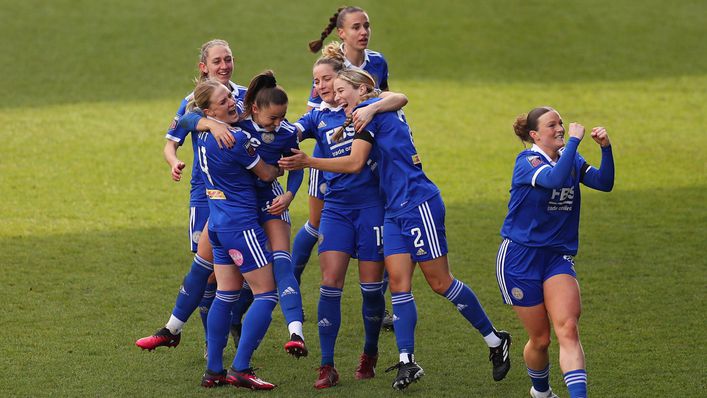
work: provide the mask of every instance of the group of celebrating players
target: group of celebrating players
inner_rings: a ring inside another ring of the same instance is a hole
[[[165,327],[135,343],[143,349],[178,346],[183,325],[198,307],[204,324],[207,365],[200,384],[205,387],[231,385],[258,390],[271,390],[275,385],[256,376],[250,360],[270,325],[274,308],[279,301],[290,336],[283,349],[296,358],[309,355],[302,328],[304,317],[300,288],[301,274],[314,245],[318,242],[321,281],[317,320],[322,361],[314,387],[320,389],[336,386],[340,378],[334,362],[334,349],[341,322],[341,300],[349,259],[358,258],[364,341],[355,379],[373,379],[378,359],[378,341],[385,313],[386,280],[391,293],[393,325],[399,356],[392,388],[403,389],[425,375],[414,356],[417,309],[411,289],[414,266],[418,264],[432,290],[446,298],[481,335],[488,346],[493,379],[500,382],[510,370],[511,334],[495,329],[471,288],[451,275],[444,222],[446,210],[438,187],[426,177],[402,108],[408,103],[405,95],[388,91],[388,66],[382,54],[367,49],[371,31],[368,15],[359,7],[341,7],[334,15],[318,41],[310,43],[310,50],[323,53],[313,66],[313,90],[308,102],[310,110],[294,124],[285,119],[289,99],[270,70],[255,76],[247,88],[231,82],[234,60],[227,41],[213,40],[202,45],[197,86],[183,101],[168,132],[164,153],[174,181],[180,181],[185,167],[176,152],[191,133],[194,158],[191,180],[189,233],[194,260],[180,288],[172,313]],[[540,107],[518,117],[513,127],[518,138],[532,146],[517,156],[512,179],[509,209],[501,231],[502,240],[497,257],[497,280],[504,302],[513,306],[529,336],[523,354],[531,384],[531,397],[556,397],[549,385],[550,323],[554,326],[560,349],[559,362],[571,398],[586,397],[587,388],[584,355],[579,338],[580,295],[572,256],[577,253],[580,198],[579,183],[605,192],[613,188],[614,166],[609,138],[604,127],[592,128],[591,137],[601,146],[602,158],[599,170],[588,165],[576,150],[584,135],[584,126],[571,122],[568,141],[560,114],[550,107]],[[309,168],[310,218],[296,235],[290,256],[290,221],[288,209],[303,180],[303,168]],[[231,333],[238,349],[230,367],[224,367],[222,354]],[[299,149],[299,141],[310,138],[317,142],[312,157]],[[332,42],[322,48],[324,40],[335,28],[342,43]],[[276,180],[286,171],[288,176],[285,188]]]

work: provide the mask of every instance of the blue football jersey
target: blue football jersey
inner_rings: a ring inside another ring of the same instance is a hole
[[[283,156],[288,156],[292,155],[292,148],[299,149],[299,145],[297,131],[297,127],[285,120],[280,125],[276,130],[269,132],[263,129],[250,118],[236,123],[237,127],[241,128],[249,139],[251,143],[257,150],[263,161],[272,165],[277,166],[278,160]],[[271,186],[270,182],[259,181],[260,186]]]
[[[193,92],[183,99],[171,124],[164,138],[176,142],[181,146],[189,135],[190,131],[179,126],[179,120],[185,113],[187,104],[193,98]],[[191,179],[190,206],[207,206],[207,200],[198,165],[198,157],[194,156]],[[236,84],[232,82],[228,82],[237,105],[237,109],[240,115],[243,111],[243,103],[247,88]],[[198,138],[192,134],[192,147],[196,155],[197,144]]]
[[[587,165],[582,156],[576,153],[571,172],[560,187],[551,190],[535,184],[539,174],[545,169],[555,167],[555,163],[539,148],[534,145],[531,149],[522,151],[516,158],[513,174],[507,215],[501,229],[502,236],[522,245],[533,247],[544,247],[562,254],[576,255],[578,247],[578,235],[581,197],[579,186],[583,174],[586,170]]]
[[[422,169],[422,163],[413,142],[412,133],[402,110],[395,112],[385,112],[376,114],[365,129],[365,133],[370,135],[373,140],[373,144],[370,157],[377,165],[380,182],[380,188],[386,200],[386,217],[393,217],[419,205],[440,193],[439,189],[425,174]],[[381,99],[374,98],[361,103],[357,107],[362,107]]]
[[[327,188],[324,199],[329,206],[353,209],[359,209],[381,204],[383,200],[379,192],[377,175],[374,174],[375,164],[369,160],[368,166],[363,168],[361,172],[356,174],[321,172],[327,184]],[[322,103],[316,108],[302,116],[295,125],[301,130],[303,139],[308,138],[316,139],[318,149],[322,158],[332,158],[346,156],[350,153],[354,134],[353,125],[346,129],[342,138],[339,142],[333,141],[331,137],[344,123],[347,116],[341,107],[334,108],[326,103]]]
[[[388,67],[387,62],[381,53],[367,49],[365,49],[365,59],[363,64],[359,67],[354,65],[346,58],[344,62],[346,68],[353,68],[362,69],[369,73],[374,79],[376,83],[376,87],[384,91],[388,91]],[[313,83],[307,105],[316,108],[323,100],[319,97]]]
[[[258,226],[257,210],[256,181],[257,177],[250,171],[261,159],[257,151],[246,134],[242,130],[235,128],[231,131],[235,138],[235,145],[230,149],[220,149],[216,140],[209,132],[198,133],[197,144],[197,162],[204,184],[210,210],[209,225],[210,230],[221,232],[244,230]]]

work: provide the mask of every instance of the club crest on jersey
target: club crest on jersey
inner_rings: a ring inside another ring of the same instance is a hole
[[[175,117],[172,121],[168,129],[169,130],[174,130],[177,126],[178,120],[179,119]]]
[[[247,141],[244,145],[244,147],[249,156],[251,156],[251,157],[256,155],[256,150],[255,148],[250,141]]]
[[[225,195],[222,191],[218,190],[206,189],[206,193],[209,198],[209,199],[216,200],[224,200],[226,199]]]
[[[269,132],[265,132],[261,134],[261,139],[264,143],[268,144],[272,143],[275,139],[275,137],[274,133]]]
[[[518,287],[514,287],[513,289],[512,287],[511,293],[515,299],[516,298],[518,300],[522,300],[524,296],[524,295],[523,291],[519,288]]]
[[[534,168],[542,164],[543,163],[539,156],[529,156],[525,159],[527,159],[531,166],[532,167]]]
[[[229,249],[228,253],[235,265],[240,266],[243,264],[244,260],[242,253],[236,249]]]

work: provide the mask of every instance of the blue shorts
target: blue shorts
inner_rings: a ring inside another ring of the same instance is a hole
[[[315,197],[323,201],[327,189],[327,185],[324,179],[321,171],[316,169],[310,168],[309,171],[309,187],[308,192],[309,196]],[[322,152],[319,149],[317,144],[313,150],[312,157],[316,157],[319,158],[324,157]]]
[[[209,235],[210,241],[213,247],[214,260],[214,264],[223,265],[235,264],[239,269],[242,274],[249,272],[262,267],[272,262],[272,253],[266,248],[267,241],[265,233],[259,226],[248,230],[232,232],[218,232],[209,230]]]
[[[200,236],[207,222],[210,213],[208,205],[204,206],[190,207],[189,224],[189,235],[191,251],[195,253],[197,252],[198,244]]]
[[[504,239],[500,246],[497,256],[496,271],[497,280],[504,302],[510,305],[528,307],[544,303],[543,284],[550,277],[560,274],[566,274],[576,278],[573,256],[565,255],[542,248],[529,247],[515,243],[508,239]]]
[[[285,191],[279,182],[276,180],[266,187],[257,187],[258,211],[258,222],[261,226],[266,222],[275,219],[282,220],[291,225],[289,210],[286,211],[279,215],[270,214],[268,211],[273,200],[278,196],[284,194]]]
[[[320,220],[318,254],[328,251],[335,251],[344,252],[362,261],[383,261],[383,231],[384,209],[383,205],[360,209],[351,209],[331,208],[325,203]]]
[[[415,263],[432,260],[448,253],[444,221],[446,210],[440,194],[402,214],[394,217],[386,217],[384,225],[384,251],[386,257],[394,254],[409,253]]]

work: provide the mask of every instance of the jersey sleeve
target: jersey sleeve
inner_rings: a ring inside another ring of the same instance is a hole
[[[517,156],[514,168],[512,182],[513,180],[513,185],[528,185],[535,186],[535,184],[538,176],[543,170],[551,168],[548,164],[543,161],[542,155],[528,151],[525,151]]]
[[[611,146],[602,148],[602,156],[600,168],[598,169],[591,166],[582,158],[578,155],[581,160],[582,165],[581,168],[580,180],[584,185],[597,190],[608,192],[613,189],[615,171]]]
[[[379,83],[379,89],[383,91],[389,91],[388,78],[388,66],[387,62],[383,56],[381,54],[381,57],[383,61],[383,65],[382,69],[381,80]]]
[[[314,85],[314,82],[312,82],[312,87],[310,91],[310,95],[307,102],[307,105],[313,108],[317,108],[322,101],[321,97],[318,94]]]
[[[190,131],[183,128],[179,125],[180,118],[184,115],[188,101],[187,98],[182,100],[174,118],[169,127],[165,136],[165,138],[171,141],[177,142],[181,146],[184,142]]]
[[[203,112],[199,109],[194,109],[196,110],[185,113],[179,120],[178,125],[181,129],[183,129],[189,132],[197,131],[197,127],[198,123],[203,117]]]
[[[230,149],[228,151],[229,156],[240,165],[249,170],[255,166],[261,159],[257,151],[248,138],[242,133],[232,133],[236,140],[235,145]]]
[[[314,115],[314,112],[310,111],[304,115],[296,122],[294,124],[301,131],[302,139],[312,138],[316,138],[314,133],[317,131],[317,127]]]

